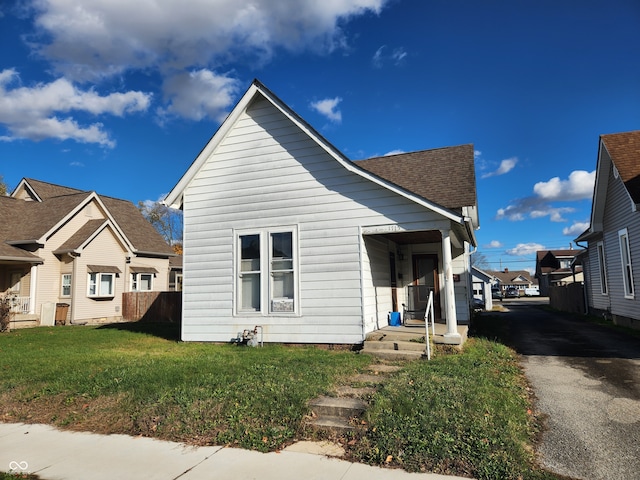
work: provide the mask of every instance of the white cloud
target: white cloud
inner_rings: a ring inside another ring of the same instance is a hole
[[[327,3],[310,0],[191,0],[187,7],[182,0],[151,1],[107,0],[31,0],[36,14],[36,24],[41,34],[40,53],[53,62],[58,70],[66,75],[86,79],[112,75],[128,70],[153,66],[165,71],[172,69],[184,70],[218,66],[227,59],[246,56],[263,61],[268,60],[276,49],[281,48],[294,52],[306,50],[329,52],[346,44],[346,35],[342,27],[350,18],[369,12],[379,14],[387,0],[333,0]]]
[[[484,248],[500,248],[503,246],[502,242],[501,242],[497,240],[492,240],[492,241],[485,245]]]
[[[589,172],[581,170],[572,171],[567,180],[562,180],[558,177],[555,177],[546,182],[539,182],[534,185],[534,192],[540,197],[548,201],[573,201],[592,198],[593,190],[595,182],[595,171]]]
[[[562,233],[566,236],[572,236],[574,237],[579,235],[585,231],[591,224],[588,222],[575,222],[569,227],[565,227]]]
[[[342,116],[341,111],[337,109],[338,104],[343,100],[339,97],[320,100],[309,104],[312,109],[325,116],[331,121],[335,123],[340,123],[342,120]]]
[[[486,178],[494,176],[498,176],[503,175],[511,171],[517,165],[518,161],[518,157],[513,157],[506,159],[502,160],[498,168],[494,171],[483,174],[481,178]]]
[[[7,69],[0,72],[0,123],[5,126],[9,133],[1,138],[6,141],[19,139],[42,140],[48,138],[63,140],[71,139],[83,143],[95,143],[108,147],[114,147],[115,143],[104,130],[103,125],[97,122],[89,125],[81,125],[70,115],[72,111],[98,115],[108,114],[118,116],[147,110],[151,100],[151,95],[143,92],[131,91],[124,93],[113,93],[102,96],[93,89],[81,90],[66,79],[60,78],[50,83],[39,83],[32,87],[12,86],[21,82],[18,73],[12,69]]]
[[[380,68],[384,67],[386,63],[391,63],[396,66],[401,65],[408,54],[403,47],[399,47],[394,49],[388,53],[386,52],[390,49],[385,45],[383,45],[377,49],[372,58],[372,63],[375,68]]]
[[[207,116],[221,122],[226,115],[228,107],[232,105],[239,88],[239,81],[224,75],[219,75],[207,69],[201,69],[196,71],[176,74],[166,79],[164,85],[165,99],[169,105],[165,108],[158,109],[160,116],[174,115],[199,121]]]
[[[515,248],[506,250],[506,254],[514,256],[527,256],[535,254],[538,250],[545,250],[545,247],[543,245],[536,243],[518,243]]]

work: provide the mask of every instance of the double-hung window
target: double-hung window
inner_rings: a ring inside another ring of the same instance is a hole
[[[602,295],[608,295],[608,290],[606,272],[606,268],[603,242],[598,242],[597,245],[598,263],[600,279],[601,291]]]
[[[70,274],[62,274],[61,283],[61,297],[70,297],[71,295],[71,283],[72,275]]]
[[[622,267],[622,271],[624,286],[625,297],[629,298],[633,298],[634,294],[634,286],[630,252],[628,232],[626,228],[618,232],[620,247]]]
[[[236,313],[256,312],[264,315],[275,314],[289,314],[296,313],[298,309],[297,300],[297,240],[296,229],[288,229],[268,230],[257,232],[237,233],[237,245],[236,292]]]

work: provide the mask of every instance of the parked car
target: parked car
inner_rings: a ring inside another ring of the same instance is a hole
[[[519,293],[518,289],[517,289],[513,287],[510,287],[506,289],[505,293],[505,297],[508,298],[516,298],[520,296]]]
[[[484,310],[485,308],[485,303],[482,299],[474,297],[472,302],[472,306],[474,310]]]
[[[525,292],[525,296],[540,296],[540,293],[538,288],[536,287],[532,287],[530,288],[526,288],[524,294]]]
[[[492,288],[492,299],[497,299],[502,300],[503,296],[503,295],[500,289],[498,288]]]

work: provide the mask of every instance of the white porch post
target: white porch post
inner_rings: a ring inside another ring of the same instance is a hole
[[[458,333],[454,286],[452,266],[452,254],[450,232],[449,230],[441,230],[442,240],[443,267],[444,269],[444,282],[445,286],[444,291],[445,296],[446,322],[447,330],[444,336],[446,343],[460,343],[460,334]]]
[[[35,312],[36,295],[37,285],[37,265],[33,264],[31,267],[30,274],[29,310],[29,314],[34,314]]]

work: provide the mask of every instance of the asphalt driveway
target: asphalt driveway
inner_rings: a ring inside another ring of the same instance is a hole
[[[640,479],[640,339],[603,327],[537,308],[534,304],[544,299],[532,301],[523,298],[503,302],[509,322],[512,341],[516,349],[523,357],[523,367],[537,397],[539,410],[548,416],[547,427],[539,452],[542,464],[554,472],[571,477],[588,480],[623,480]]]

